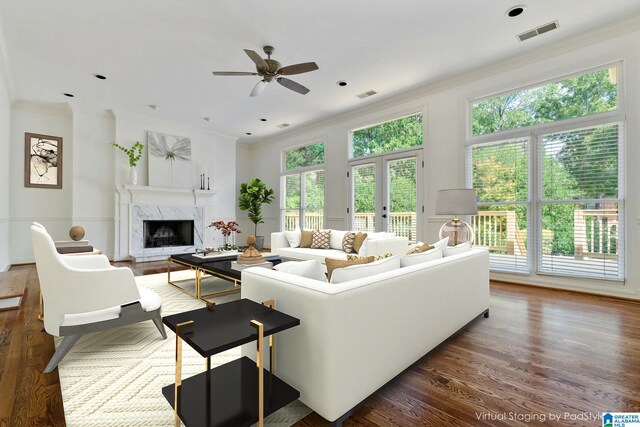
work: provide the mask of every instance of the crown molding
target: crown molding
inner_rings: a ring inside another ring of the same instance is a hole
[[[500,73],[516,69],[546,59],[563,54],[569,50],[573,50],[601,42],[636,31],[640,29],[640,13],[629,16],[616,22],[574,35],[562,40],[502,60],[494,64],[480,67],[451,77],[409,88],[400,93],[388,96],[365,106],[357,106],[337,113],[331,117],[305,123],[293,129],[249,142],[241,139],[239,142],[250,146],[257,143],[265,144],[313,131],[333,124],[346,122],[362,116],[375,113],[404,103],[421,102],[423,97],[431,95]]]
[[[3,30],[4,27],[2,17],[0,14],[0,75],[1,75],[11,104],[16,100],[14,88],[8,64],[8,59],[6,47]]]

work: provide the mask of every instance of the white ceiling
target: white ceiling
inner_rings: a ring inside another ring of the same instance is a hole
[[[520,0],[406,0],[390,2],[366,0],[274,0],[270,1],[228,0],[115,0],[103,1],[71,0],[0,0],[1,29],[5,40],[7,59],[16,99],[43,102],[68,102],[130,114],[150,116],[214,130],[248,142],[282,131],[274,126],[286,122],[296,127],[350,110],[416,87],[495,62],[640,12],[640,0],[530,0],[523,16],[508,19],[504,12]],[[243,49],[250,49],[262,54],[262,45],[275,45],[273,58],[285,65],[315,60],[320,70],[290,77],[312,90],[305,97],[272,82],[259,98],[248,97],[259,77],[213,77],[211,71],[256,71]],[[560,29],[521,43],[515,35],[557,19]],[[354,95],[372,89],[380,94],[362,101]],[[104,82],[93,77],[94,72],[108,76]],[[336,86],[339,79],[350,82],[346,88]],[[63,97],[63,92],[74,93],[75,99]],[[159,105],[159,111],[150,110],[149,104]]]

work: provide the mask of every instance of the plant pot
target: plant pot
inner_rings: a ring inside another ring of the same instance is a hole
[[[129,185],[137,185],[137,168],[133,167],[130,167],[129,169],[129,173],[128,177]]]
[[[264,236],[256,236],[256,240],[255,249],[260,250],[262,250],[264,246]]]

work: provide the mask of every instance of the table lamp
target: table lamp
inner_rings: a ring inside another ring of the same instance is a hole
[[[475,189],[446,189],[437,191],[436,204],[436,215],[453,215],[453,219],[442,226],[439,233],[440,239],[449,236],[449,245],[456,245],[462,243],[469,242],[473,245],[474,237],[474,233],[470,226],[465,222],[460,220],[459,215],[473,215],[478,214]]]

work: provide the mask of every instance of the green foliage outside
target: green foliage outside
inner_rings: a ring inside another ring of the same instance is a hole
[[[551,242],[542,242],[553,255],[574,255],[574,210],[601,209],[605,205],[596,201],[589,204],[571,202],[578,199],[616,198],[618,185],[618,125],[608,125],[582,130],[565,132],[542,137],[542,223],[543,235],[551,238]],[[473,129],[475,134],[486,133],[616,109],[616,86],[610,82],[608,69],[542,87],[484,101],[474,105]],[[472,150],[473,172],[473,187],[477,189],[479,202],[524,202],[528,200],[528,148],[524,142],[510,141],[499,145],[477,146]],[[510,206],[491,206],[491,210],[515,210],[521,235],[526,236],[526,206],[521,204]],[[565,201],[565,203],[545,204],[544,200]],[[611,240],[609,236],[600,235],[596,238]]]
[[[538,124],[614,110],[617,108],[617,85],[611,81],[609,69],[605,69],[539,87],[488,99],[473,104],[472,110],[473,120],[472,128],[474,136]]]
[[[324,141],[312,144],[286,151],[285,152],[285,170],[291,170],[300,167],[305,167],[319,165],[324,163]]]
[[[355,131],[352,134],[352,146],[353,158],[359,158],[422,145],[423,141],[423,118],[421,113],[415,115],[409,116]]]
[[[130,167],[136,167],[138,161],[140,160],[144,146],[140,141],[136,141],[132,147],[128,148],[118,144],[114,141],[110,144],[125,153],[128,157]]]
[[[249,219],[254,223],[254,235],[257,236],[257,225],[264,222],[261,209],[263,204],[270,204],[274,198],[274,190],[267,188],[265,183],[258,178],[254,178],[248,183],[242,183],[238,200],[238,205],[239,209],[247,211]]]

